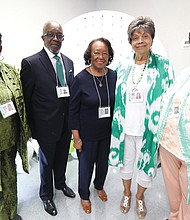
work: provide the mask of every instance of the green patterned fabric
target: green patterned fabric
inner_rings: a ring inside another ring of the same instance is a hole
[[[159,124],[158,126],[157,137],[158,142],[160,142],[165,126],[169,112],[176,94],[180,92],[181,99],[181,103],[179,107],[178,126],[178,134],[180,147],[185,161],[187,166],[188,186],[188,194],[187,196],[188,204],[190,204],[190,144],[189,146],[190,140],[190,134],[189,130],[190,126],[190,120],[189,116],[190,112],[190,86],[189,88],[190,82],[190,68],[186,68],[180,75],[177,79],[175,84],[169,89],[165,95],[163,100],[162,107]]]
[[[0,62],[0,71],[4,78],[8,87],[8,89],[12,94],[14,103],[18,114],[19,120],[19,126],[17,126],[18,131],[11,131],[10,129],[10,133],[13,132],[17,132],[19,133],[19,137],[16,144],[19,152],[22,159],[23,164],[23,168],[27,173],[28,171],[28,166],[27,145],[27,141],[30,137],[30,133],[26,118],[26,112],[23,97],[19,71],[7,64]],[[1,144],[0,147],[0,151],[1,151],[8,148],[13,146],[4,146],[2,142],[2,140],[0,140]],[[3,119],[0,113],[0,123],[1,123]]]
[[[11,148],[3,151],[1,152],[2,158],[2,163],[3,167],[2,172],[2,179],[3,191],[0,198],[0,220],[9,220],[14,218],[17,212],[17,181],[16,174],[17,176],[15,163],[16,149],[17,151],[16,146],[15,146]]]
[[[6,118],[2,117],[0,112],[0,152],[1,156],[0,177],[1,182],[0,199],[0,220],[14,219],[17,207],[17,192],[16,169],[15,160],[17,150],[22,158],[23,168],[28,173],[28,160],[27,145],[27,141],[30,135],[29,128],[26,122],[26,115],[25,108],[20,79],[19,76],[19,71],[7,64],[0,62],[0,72],[2,76],[0,80],[0,105],[8,101],[12,100],[15,106],[17,113]]]
[[[156,172],[156,159],[157,143],[155,138],[157,131],[158,122],[160,114],[160,107],[163,95],[166,91],[169,86],[173,83],[174,79],[174,74],[172,66],[169,60],[159,55],[155,54],[151,52],[148,62],[147,81],[147,91],[146,110],[146,114],[144,122],[143,147],[142,147],[140,157],[138,161],[138,168],[143,170],[150,176],[155,176]],[[117,79],[115,97],[115,103],[113,119],[112,124],[112,129],[111,144],[109,158],[109,164],[112,166],[116,166],[120,167],[123,166],[124,146],[124,134],[126,103],[126,92],[127,80],[131,69],[135,63],[134,60],[134,56],[126,58],[118,67],[117,70]]]
[[[18,128],[20,123],[18,114],[15,114],[10,117],[4,118],[1,115],[0,118],[0,150],[1,152],[5,150],[10,148],[10,146],[15,146],[18,140],[19,136],[19,130]],[[0,76],[0,92],[1,90],[0,99],[0,103],[3,104],[10,101],[11,99],[13,102],[13,96],[11,92],[7,87],[2,78]]]

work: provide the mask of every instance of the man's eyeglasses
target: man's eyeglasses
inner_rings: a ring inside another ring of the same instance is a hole
[[[42,36],[45,36],[49,38],[50,39],[54,39],[56,36],[57,40],[61,40],[60,41],[64,39],[64,35],[60,34],[48,33],[46,33]]]

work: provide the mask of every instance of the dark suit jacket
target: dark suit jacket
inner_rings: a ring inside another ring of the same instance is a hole
[[[59,139],[63,128],[63,126],[67,126],[69,98],[57,98],[56,88],[57,84],[55,71],[51,62],[45,50],[43,48],[41,51],[33,55],[22,60],[21,67],[21,79],[26,106],[28,120],[31,130],[33,138],[41,140],[56,141]],[[65,68],[65,72],[68,86],[70,86],[74,77],[74,71],[73,62],[69,58],[62,54],[61,54],[63,62]]]

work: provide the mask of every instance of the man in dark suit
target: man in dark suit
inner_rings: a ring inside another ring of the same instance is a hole
[[[69,149],[71,137],[71,133],[68,129],[68,120],[69,90],[71,84],[74,77],[74,69],[72,60],[65,56],[60,51],[64,37],[62,28],[60,24],[54,21],[50,21],[44,24],[42,38],[44,42],[44,48],[39,52],[29,57],[23,59],[21,65],[21,78],[26,106],[28,122],[32,133],[32,137],[37,140],[40,146],[39,152],[40,172],[41,181],[39,194],[43,202],[45,211],[54,216],[57,214],[56,206],[53,201],[53,181],[57,190],[62,190],[65,195],[74,199],[75,193],[66,184],[66,179],[65,175]],[[61,60],[62,71],[61,75],[63,81],[61,81],[58,71],[56,68],[57,57]]]

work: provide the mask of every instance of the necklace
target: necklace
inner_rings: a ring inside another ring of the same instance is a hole
[[[100,80],[97,76],[96,77],[93,73],[91,68],[90,66],[90,70],[94,78],[95,77],[99,83],[99,85],[98,83],[99,87],[102,87],[103,86],[102,81],[106,73],[104,73],[104,74],[101,78]]]
[[[144,65],[142,72],[140,76],[135,83],[134,77],[134,73],[136,66],[135,64],[133,68],[132,71],[132,83],[134,84],[135,88],[136,88],[138,84],[139,84],[142,79],[143,75],[147,65],[147,61]]]
[[[98,77],[96,75],[95,77],[98,81],[99,82],[99,86],[102,87],[103,86],[102,82],[104,75],[100,78],[102,79],[98,79]]]

